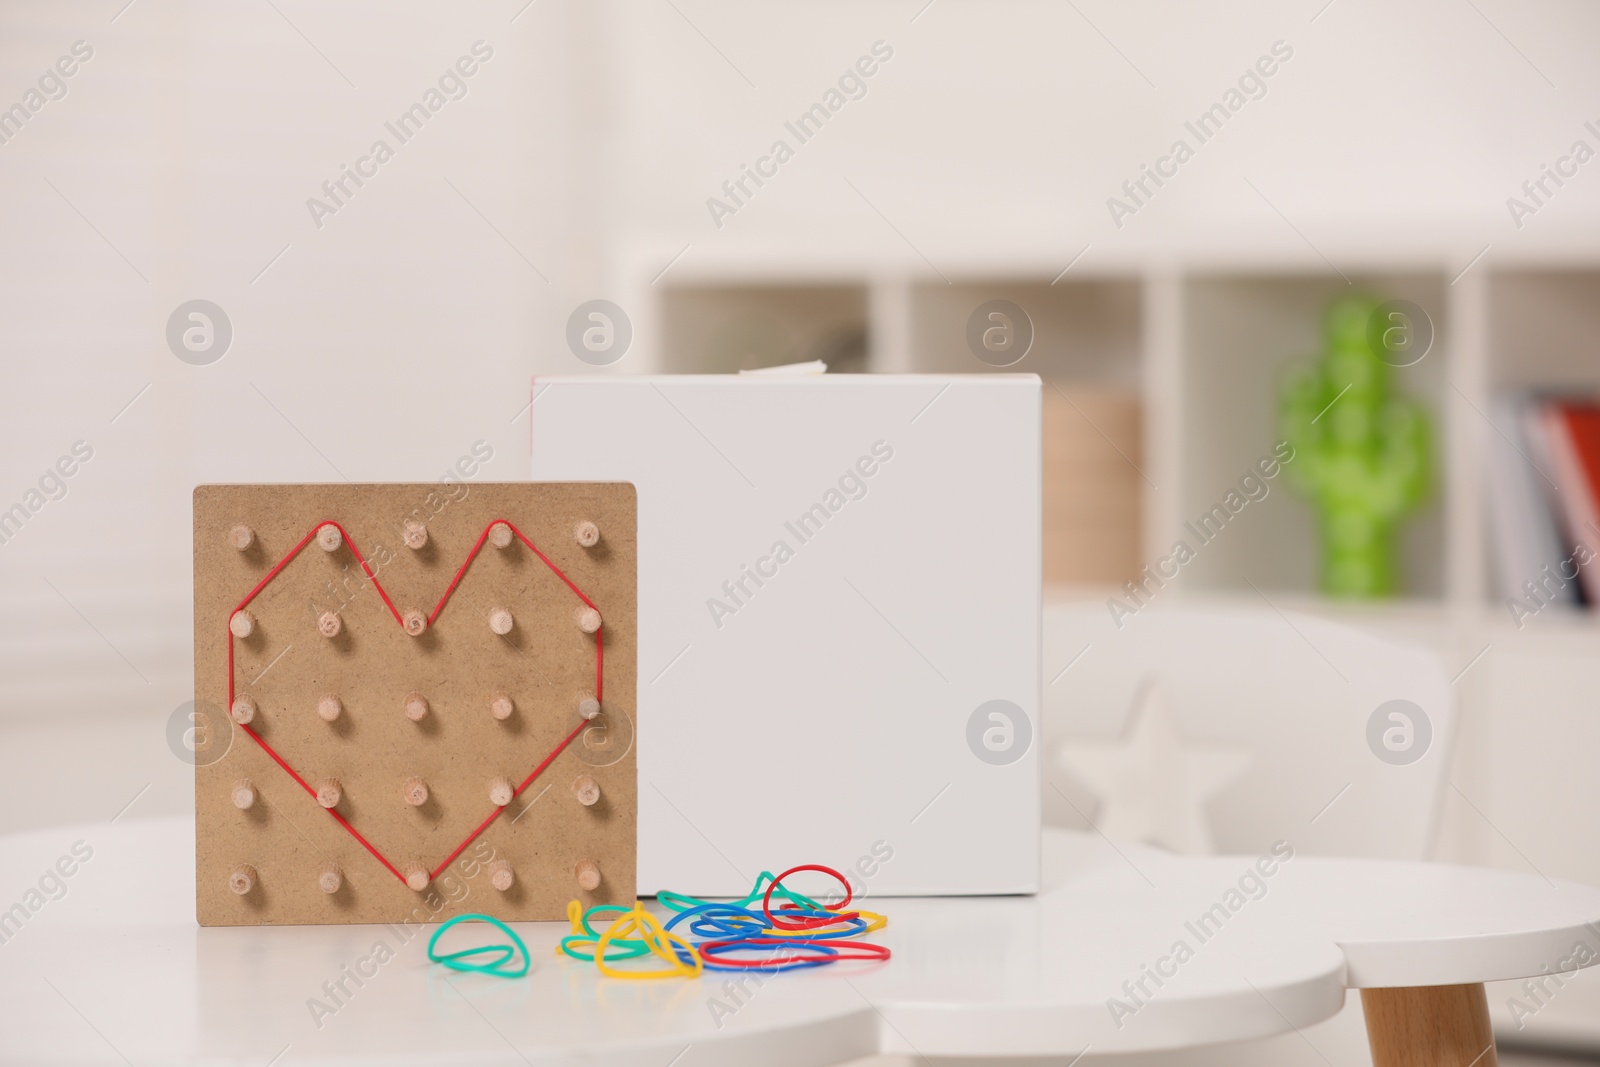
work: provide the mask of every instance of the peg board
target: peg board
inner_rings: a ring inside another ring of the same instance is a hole
[[[568,902],[632,904],[636,891],[636,496],[628,483],[367,484],[198,486],[194,495],[196,745],[196,899],[200,925],[434,922],[471,910],[511,921],[560,920]],[[548,761],[503,809],[490,800],[490,782],[501,775],[517,786]],[[579,625],[580,593],[601,613],[601,627],[591,635]],[[343,797],[326,811],[314,793],[324,778],[338,779]],[[581,889],[575,871],[584,860],[599,866],[600,882],[592,892]],[[573,782],[586,774],[601,791],[592,807],[578,802]],[[249,725],[235,724],[229,702],[242,695],[256,704]],[[411,636],[399,619],[414,609],[432,617],[420,636]],[[254,619],[249,637],[235,637],[229,624],[242,604]],[[427,801],[415,807],[402,794],[413,776],[426,783]],[[318,716],[318,701],[331,692],[343,706],[331,723]],[[418,721],[408,717],[404,701],[415,692],[427,698],[428,712]],[[342,532],[340,547],[326,552],[315,534],[334,523]],[[430,872],[427,888],[414,891],[403,876],[412,863]],[[343,875],[337,892],[323,892],[318,878],[334,863]],[[515,621],[503,637],[491,630],[490,615],[504,607]],[[250,891],[236,893],[230,882],[244,864],[255,871]],[[500,859],[511,864],[512,884],[502,892],[491,883]],[[504,521],[517,535],[502,549],[490,537],[491,525]],[[425,524],[426,545],[406,547],[406,522]],[[574,533],[580,522],[593,522],[601,539],[585,548]],[[514,701],[510,717],[496,719],[489,702],[501,692]],[[586,722],[578,707],[599,685],[600,712]],[[235,786],[247,778],[255,799],[243,810],[234,801]],[[339,633],[328,638],[318,626],[325,611],[338,614]],[[244,551],[231,538],[241,524],[254,532]]]

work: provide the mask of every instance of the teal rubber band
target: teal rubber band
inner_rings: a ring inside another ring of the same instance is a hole
[[[584,933],[568,935],[560,943],[560,951],[572,958],[585,962],[594,962],[592,947],[587,955],[572,947],[572,943],[582,941],[597,943],[601,935],[594,930],[590,920],[592,916],[603,913],[625,914],[631,908],[614,904],[598,904],[590,907],[581,914],[579,922]],[[618,960],[635,958],[648,954],[650,948],[643,939],[619,939],[611,941],[607,950],[612,953],[608,958]]]
[[[658,891],[657,900],[667,908],[679,912],[716,903],[727,903],[730,907],[747,908],[764,897],[766,885],[776,879],[770,871],[761,871],[750,893],[744,898],[730,902],[714,902],[666,890]],[[815,911],[824,910],[823,905],[802,894],[791,890],[786,885],[780,885],[775,894],[803,908]]]
[[[466,913],[452,918],[440,925],[430,938],[427,946],[429,959],[456,971],[485,974],[508,978],[522,977],[530,971],[531,957],[523,940],[506,924],[488,914]],[[484,945],[443,954],[436,953],[436,945],[441,936],[454,925],[468,921],[485,922],[496,927],[510,938],[512,944]],[[488,963],[470,962],[471,957],[499,952],[499,957]],[[519,968],[508,968],[504,966],[518,951],[523,958]]]
[[[781,883],[776,891],[776,895],[783,897],[802,908],[817,911],[826,910],[825,906],[811,898],[790,889]],[[764,897],[764,886],[768,883],[776,881],[776,877],[769,871],[762,871],[757,877],[752,892],[738,905],[746,908]]]
[[[649,947],[642,939],[613,939],[607,946],[607,962],[637,958],[649,953]],[[570,935],[562,940],[560,947],[562,952],[571,958],[586,962],[594,962],[593,948],[586,954],[572,947],[570,942],[583,941],[594,943],[599,939],[580,935]]]
[[[591,916],[602,913],[611,912],[621,915],[632,909],[622,905],[612,904],[597,904],[584,911],[580,918],[580,923],[585,933],[588,937],[597,939],[600,935],[592,926],[590,920]],[[625,939],[622,943],[635,939]],[[642,945],[643,941],[639,939],[638,943]]]

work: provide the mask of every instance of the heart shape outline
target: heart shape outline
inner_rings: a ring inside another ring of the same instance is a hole
[[[402,631],[405,622],[355,542],[337,520],[327,519],[315,522],[310,529],[229,612],[229,619],[249,604],[326,526],[337,529],[359,564],[365,578],[371,582]],[[504,523],[589,609],[600,610],[510,519],[494,518],[484,528],[426,620],[431,628],[497,523]],[[512,792],[514,801],[591,723],[583,719],[534,769]],[[315,800],[318,792],[247,723],[234,723],[247,733],[291,778]],[[333,807],[323,809],[390,872],[410,888],[404,875]],[[430,884],[506,809],[498,805],[438,866],[428,872]],[[596,666],[595,699],[603,702],[603,624],[595,633]],[[235,697],[234,638],[231,626],[228,630],[227,700],[230,711]]]

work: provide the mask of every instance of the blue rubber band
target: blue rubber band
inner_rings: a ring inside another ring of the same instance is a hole
[[[787,946],[751,945],[735,943],[727,943],[710,950],[698,946],[704,969],[725,972],[740,972],[765,976],[796,970],[816,968],[835,962],[833,958],[777,959],[760,966],[751,966],[748,960],[732,965],[719,962],[718,957],[724,954],[737,952],[752,953],[766,953],[776,958]],[[806,943],[806,947],[830,957],[837,957],[837,951],[825,946]]]
[[[732,940],[770,936],[765,916],[751,909],[725,904],[703,904],[680,912],[665,923],[665,928],[669,930],[685,920],[689,920],[689,930],[698,937],[710,940]],[[858,916],[838,915],[830,912],[795,909],[783,911],[785,917],[834,919],[840,928],[790,933],[781,936],[796,943],[809,943],[813,941],[856,937],[864,932],[869,924]]]

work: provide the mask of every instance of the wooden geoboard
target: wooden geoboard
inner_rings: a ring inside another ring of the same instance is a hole
[[[194,491],[196,723],[196,809],[197,918],[202,925],[436,922],[462,912],[484,912],[513,921],[561,920],[568,902],[632,904],[636,891],[636,499],[627,483],[203,485]]]

